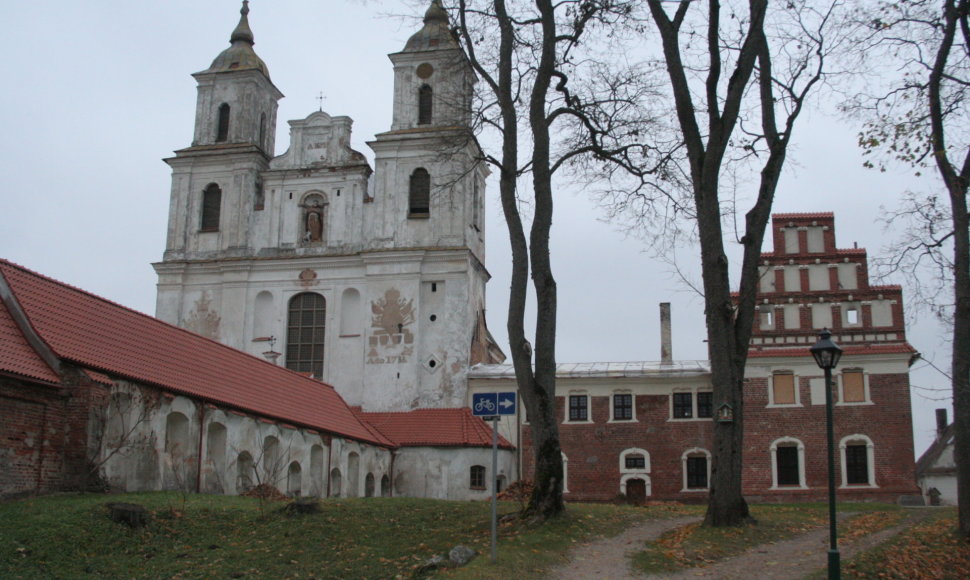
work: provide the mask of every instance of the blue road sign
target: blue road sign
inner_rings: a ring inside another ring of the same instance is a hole
[[[498,415],[512,415],[516,414],[516,392],[503,392],[501,393],[497,393],[498,397],[497,396]]]
[[[473,394],[472,409],[474,416],[494,416],[499,414],[498,409],[497,393],[477,393]]]

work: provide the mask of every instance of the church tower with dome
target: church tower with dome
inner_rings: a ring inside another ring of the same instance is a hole
[[[154,264],[158,277],[157,317],[332,384],[348,403],[372,412],[465,406],[468,368],[477,362],[500,362],[504,357],[485,328],[484,191],[487,171],[470,127],[474,75],[450,29],[448,17],[438,0],[432,1],[421,26],[400,51],[391,55],[394,79],[392,127],[368,143],[374,153],[374,168],[351,144],[352,119],[320,111],[290,122],[290,148],[274,157],[277,102],[283,95],[270,79],[268,68],[255,52],[247,0],[227,48],[206,69],[193,75],[199,84],[193,143],[165,161],[173,168],[167,242],[162,261]]]

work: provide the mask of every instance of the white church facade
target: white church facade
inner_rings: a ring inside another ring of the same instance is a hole
[[[172,167],[170,215],[164,259],[155,265],[159,278],[156,316],[257,356],[279,347],[279,364],[334,385],[347,403],[371,411],[400,411],[421,408],[453,408],[465,406],[467,368],[478,362],[500,362],[504,355],[490,340],[484,326],[485,284],[489,276],[484,266],[484,185],[487,172],[471,130],[471,100],[475,77],[449,29],[447,16],[436,1],[426,13],[423,28],[410,38],[402,51],[391,55],[394,83],[392,127],[368,143],[374,153],[374,168],[350,146],[352,119],[319,111],[290,123],[290,146],[284,154],[274,157],[277,102],[283,95],[272,83],[266,66],[255,52],[245,4],[228,48],[205,70],[196,74],[198,96],[193,143],[165,161]]]

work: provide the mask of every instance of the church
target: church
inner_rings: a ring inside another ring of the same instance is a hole
[[[474,499],[531,474],[530,426],[524,410],[499,422],[500,450],[496,474],[490,468],[491,429],[467,410],[474,393],[516,390],[513,371],[485,325],[485,185],[489,172],[472,130],[472,99],[476,78],[452,33],[447,13],[433,0],[418,31],[390,58],[394,82],[391,126],[368,141],[374,164],[351,146],[352,119],[319,110],[290,123],[289,146],[276,156],[277,103],[283,96],[255,49],[246,0],[227,49],[194,76],[198,94],[192,142],[165,160],[172,172],[166,247],[155,267],[158,278],[156,321],[8,262],[0,262],[0,332],[0,412],[4,418],[0,496],[78,488],[92,475],[107,487],[126,490],[178,489],[237,494],[267,482],[294,496],[348,497],[382,495]],[[808,350],[824,327],[846,348],[837,385],[840,491],[845,499],[890,499],[916,492],[908,372],[917,352],[906,342],[900,288],[869,286],[866,250],[837,248],[832,213],[774,215],[774,251],[763,254],[760,306],[747,372],[744,491],[752,499],[766,501],[816,500],[825,494],[824,434],[818,427],[825,391]],[[560,364],[557,383],[567,500],[654,499],[703,502],[708,489],[713,411],[707,362],[673,360],[669,346],[670,310],[660,317],[666,346],[658,362]],[[111,336],[96,329],[107,322],[119,329]],[[70,307],[73,316],[50,315]]]

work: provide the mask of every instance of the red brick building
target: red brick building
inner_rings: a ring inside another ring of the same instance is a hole
[[[908,368],[918,353],[906,342],[900,286],[870,286],[866,250],[836,247],[833,213],[773,215],[772,231],[775,251],[763,253],[758,313],[746,373],[744,461],[744,493],[755,501],[823,500],[827,489],[824,378],[808,351],[825,327],[845,351],[834,376],[834,430],[838,448],[836,480],[840,499],[895,499],[900,495],[916,493]],[[557,382],[560,432],[566,470],[566,497],[579,500],[609,500],[621,495],[688,501],[707,498],[713,414],[708,363],[669,360],[656,363],[611,363],[560,365]],[[510,365],[475,366],[470,375],[472,391],[515,388]],[[522,474],[532,471],[528,422],[523,420],[520,427]],[[515,435],[516,428],[506,424],[506,435]]]

